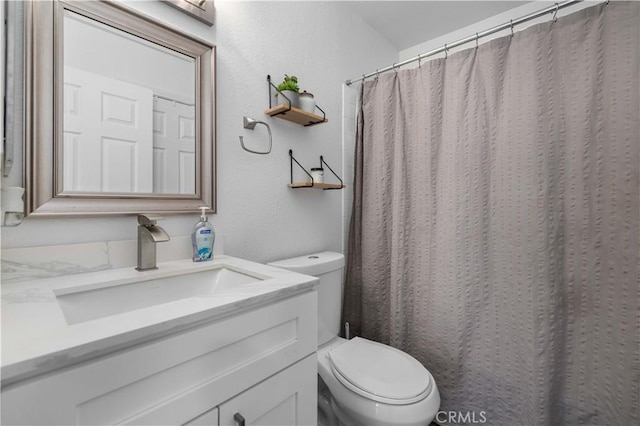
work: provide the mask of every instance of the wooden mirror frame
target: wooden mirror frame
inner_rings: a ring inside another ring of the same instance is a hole
[[[135,214],[145,212],[169,214],[197,211],[199,206],[208,206],[214,214],[216,210],[215,87],[215,46],[156,21],[121,4],[109,1],[36,1],[27,2],[25,14],[25,43],[26,49],[25,74],[25,149],[24,162],[26,195],[25,193],[26,215],[39,217],[109,215]],[[107,193],[62,194],[61,150],[63,138],[63,17],[66,9],[195,58],[196,69],[196,159],[196,194]]]

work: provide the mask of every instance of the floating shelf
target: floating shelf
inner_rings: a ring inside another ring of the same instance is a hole
[[[314,182],[312,175],[295,159],[293,155],[292,150],[289,150],[290,162],[290,183],[287,185],[291,188],[314,188],[326,190],[336,190],[343,189],[345,186],[342,180],[324,160],[322,155],[320,157],[320,168],[325,164],[331,172],[340,182],[339,184],[318,183]],[[293,182],[293,164],[294,162],[298,165],[311,180],[310,182]]]
[[[329,120],[321,116],[304,111],[294,107],[290,107],[286,104],[281,104],[265,111],[266,114],[270,116],[279,118],[293,122],[305,126],[329,122],[327,121]]]
[[[328,122],[325,112],[317,105],[315,105],[315,109],[319,110],[323,115],[319,115],[305,111],[291,105],[291,101],[281,92],[277,88],[271,81],[270,75],[267,75],[269,94],[269,108],[264,112],[269,116],[279,118],[296,123],[305,127]],[[271,98],[272,100],[272,87],[278,94],[283,95],[279,98],[285,101],[285,102],[272,108]]]

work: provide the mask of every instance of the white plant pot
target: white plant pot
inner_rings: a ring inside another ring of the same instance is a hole
[[[291,103],[291,106],[294,107],[298,108],[299,106],[299,94],[293,91],[287,90],[285,90],[277,94],[277,103],[280,104],[288,105],[289,101],[288,103],[287,97]]]
[[[299,101],[300,109],[306,112],[310,113],[314,113],[316,104],[315,101],[313,94],[306,92],[304,92],[299,94]]]

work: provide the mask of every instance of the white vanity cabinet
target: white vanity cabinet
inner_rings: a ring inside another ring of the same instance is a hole
[[[2,389],[2,424],[59,425],[94,425],[115,424],[138,425],[237,425],[245,418],[245,424],[316,424],[317,365],[316,358],[317,294],[312,290],[279,301],[245,310],[237,314],[197,325],[131,347],[119,349],[111,354],[9,385]]]

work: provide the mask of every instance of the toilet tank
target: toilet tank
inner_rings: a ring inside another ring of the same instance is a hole
[[[273,262],[268,265],[312,276],[318,277],[320,282],[317,288],[318,294],[318,346],[322,345],[338,335],[340,330],[340,326],[342,303],[342,270],[345,264],[344,256],[340,253],[326,251]]]

